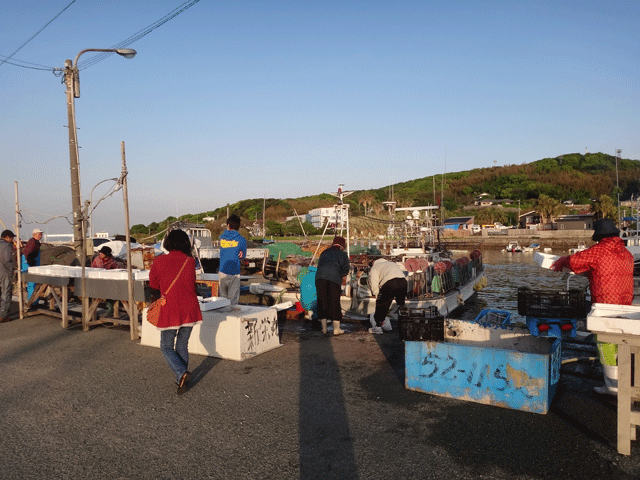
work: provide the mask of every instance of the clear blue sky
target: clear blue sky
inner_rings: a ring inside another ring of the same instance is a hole
[[[432,175],[495,165],[519,164],[573,152],[621,152],[624,158],[640,159],[640,3],[636,1],[303,1],[201,1],[129,46],[139,52],[131,61],[114,55],[83,70],[89,52],[80,58],[81,97],[76,100],[82,195],[84,201],[98,182],[121,174],[120,142],[126,142],[131,225],[164,220],[167,216],[208,211],[246,198],[289,198],[335,191],[341,182],[347,190],[369,189]],[[0,66],[2,85],[2,174],[0,178],[0,217],[10,229],[15,220],[14,180],[18,182],[24,233],[39,225],[47,233],[71,233],[71,225],[65,220],[34,224],[72,211],[65,87],[52,71],[28,69],[6,63]],[[8,61],[59,68],[85,48],[111,48],[173,11],[185,0],[77,0]],[[3,4],[0,21],[0,61],[10,55],[68,5],[71,0],[25,0]],[[124,234],[123,196],[119,192],[99,205],[93,215],[94,229]],[[93,201],[108,189],[109,181],[94,188]]]

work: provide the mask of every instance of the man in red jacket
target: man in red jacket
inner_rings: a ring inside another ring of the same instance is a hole
[[[627,249],[613,221],[607,218],[595,221],[592,240],[599,243],[587,249],[569,256],[561,257],[549,268],[554,271],[562,271],[565,266],[577,274],[583,274],[588,277],[589,281],[592,303],[631,305],[633,298],[633,279],[634,261],[633,256]],[[617,344],[598,343],[599,356],[603,367],[605,382],[605,387],[595,387],[598,393],[617,395]]]

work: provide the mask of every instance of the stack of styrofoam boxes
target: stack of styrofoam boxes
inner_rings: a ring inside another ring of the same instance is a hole
[[[80,276],[80,267],[75,267],[63,265],[47,265],[43,266],[30,266],[28,269],[28,273],[39,275],[51,276],[60,277],[73,277]]]
[[[37,266],[29,267],[28,272],[33,274],[40,275],[60,277],[76,277],[78,278],[82,276],[82,267],[77,266],[55,265],[47,265],[45,266]],[[110,279],[125,280],[129,277],[126,269],[113,269],[109,270],[98,268],[85,267],[85,277],[95,279]],[[132,273],[135,280],[145,281],[149,280],[149,270],[132,269]]]

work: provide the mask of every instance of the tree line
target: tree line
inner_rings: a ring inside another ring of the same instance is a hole
[[[385,216],[384,202],[393,199],[399,207],[439,205],[444,216],[476,216],[476,223],[491,223],[516,224],[518,208],[472,208],[474,202],[481,194],[487,198],[509,200],[512,206],[519,203],[520,211],[537,210],[547,223],[559,215],[575,212],[561,202],[571,200],[576,204],[589,205],[597,218],[608,217],[617,219],[617,201],[628,200],[640,192],[640,161],[620,158],[602,153],[585,154],[571,153],[552,158],[546,158],[525,164],[487,167],[446,174],[436,174],[380,188],[358,191],[344,200],[349,204],[352,217]],[[152,235],[163,230],[169,224],[177,220],[195,223],[205,223],[204,218],[210,217],[218,220],[206,224],[213,234],[223,229],[227,211],[239,215],[244,226],[260,224],[264,214],[267,236],[302,235],[302,228],[297,220],[286,222],[286,217],[305,213],[315,208],[330,207],[337,201],[334,196],[325,193],[294,199],[257,198],[245,200],[197,214],[187,214],[178,218],[170,217],[160,222],[153,222],[148,225],[133,225],[131,235]],[[309,222],[303,225],[305,233],[312,235],[319,233]]]

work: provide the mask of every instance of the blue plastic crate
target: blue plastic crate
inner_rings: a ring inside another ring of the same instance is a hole
[[[555,338],[568,337],[577,337],[577,321],[575,318],[571,319],[565,318],[540,318],[526,316],[526,325],[532,335],[538,337],[551,337]],[[549,329],[546,331],[540,331],[540,325],[548,325]],[[565,325],[566,330],[561,329]],[[570,324],[571,328],[567,329]]]
[[[496,325],[503,326],[511,324],[511,312],[507,311],[498,310],[492,309],[483,309],[476,317],[473,322],[483,325]]]

